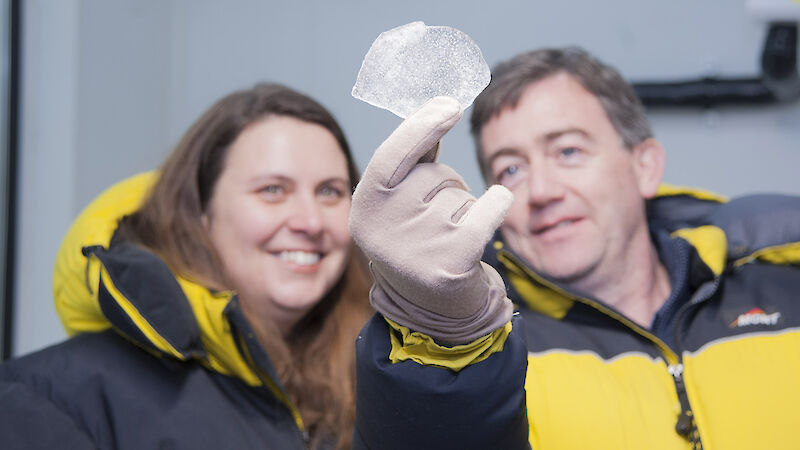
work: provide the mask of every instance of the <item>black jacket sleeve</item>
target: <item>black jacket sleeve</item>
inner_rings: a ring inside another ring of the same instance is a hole
[[[476,449],[500,448],[511,450],[529,448],[524,386],[527,364],[527,353],[523,337],[522,322],[517,315],[512,320],[513,327],[502,350],[481,361],[456,371],[440,367],[423,365],[410,360],[394,363],[389,360],[391,345],[389,334],[395,332],[380,315],[376,314],[363,329],[357,341],[357,404],[353,448],[377,450],[402,449]]]

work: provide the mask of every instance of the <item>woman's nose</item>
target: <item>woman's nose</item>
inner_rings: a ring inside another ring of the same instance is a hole
[[[288,222],[289,228],[293,231],[304,233],[312,236],[320,234],[323,228],[322,207],[314,198],[296,198],[293,203]]]

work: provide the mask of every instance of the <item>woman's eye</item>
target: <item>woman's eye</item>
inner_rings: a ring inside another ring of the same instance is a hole
[[[318,194],[322,197],[329,199],[338,199],[344,196],[344,192],[340,189],[332,186],[324,186],[319,189]]]
[[[319,190],[319,194],[323,196],[331,196],[335,194],[335,192],[332,188],[328,187],[323,187]]]
[[[274,202],[275,201],[279,201],[285,197],[286,193],[286,187],[282,185],[278,184],[273,184],[271,185],[266,185],[259,189],[259,196],[266,201]]]
[[[283,187],[279,185],[269,185],[262,188],[261,191],[268,194],[278,194],[282,192],[283,192]]]

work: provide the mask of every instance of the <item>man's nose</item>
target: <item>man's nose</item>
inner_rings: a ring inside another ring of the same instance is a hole
[[[532,167],[529,172],[528,179],[528,203],[538,206],[542,206],[563,198],[565,191],[565,187],[556,170],[545,165],[538,165],[538,167]]]

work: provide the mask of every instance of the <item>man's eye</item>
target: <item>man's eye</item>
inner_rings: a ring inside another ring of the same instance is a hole
[[[510,188],[516,185],[521,179],[525,177],[524,171],[524,167],[519,164],[510,164],[502,169],[496,176],[496,182]]]
[[[576,147],[568,147],[561,149],[559,152],[561,157],[568,158],[569,158],[577,156],[581,153],[581,149],[580,149]]]
[[[520,166],[516,164],[512,164],[502,169],[496,177],[499,183],[503,183],[503,182],[513,178],[517,174],[518,174],[520,170]]]
[[[511,165],[503,170],[501,173],[501,176],[507,176],[516,174],[519,170],[519,167],[516,165]]]

